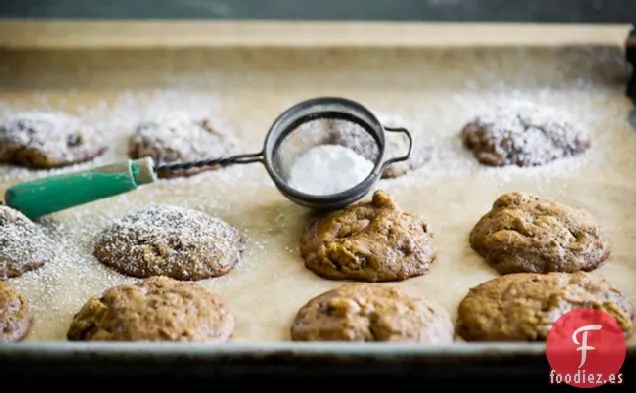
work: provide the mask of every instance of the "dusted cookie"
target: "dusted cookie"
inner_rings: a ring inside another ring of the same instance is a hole
[[[411,277],[425,274],[436,257],[436,253],[426,223],[418,216],[401,211],[389,195],[382,191],[377,191],[370,202],[358,203],[324,216],[313,219],[302,234],[300,248],[306,267],[324,278],[336,280],[353,280],[371,282],[401,281]]]
[[[9,207],[0,205],[0,280],[18,277],[24,273],[41,267],[55,258],[57,249],[52,241],[47,236],[42,228],[30,220],[20,212]]]
[[[561,316],[572,310],[582,308],[593,308],[606,312],[615,319],[626,335],[631,334],[635,315],[633,305],[623,296],[619,290],[603,279],[596,278],[584,272],[575,273],[550,273],[546,274],[520,273],[501,276],[472,288],[459,304],[455,331],[466,341],[545,341],[551,327]]]
[[[0,343],[18,342],[24,339],[28,334],[29,329],[33,321],[33,317],[29,309],[28,303],[24,296],[17,292],[15,288],[7,282],[0,281]]]
[[[384,126],[395,127],[406,127],[413,136],[413,144],[411,154],[408,160],[392,164],[383,170],[381,177],[384,179],[400,177],[423,166],[432,158],[433,146],[422,136],[415,134],[413,129],[406,120],[397,115],[379,114],[378,118]],[[351,148],[358,154],[374,162],[379,153],[378,147],[374,140],[359,126],[348,121],[333,119],[326,119],[325,122],[331,136],[329,142]],[[387,132],[385,136],[386,140],[385,151],[385,160],[391,158],[402,156],[408,152],[408,140],[404,134]]]
[[[600,266],[609,256],[609,240],[591,215],[584,210],[570,207],[547,198],[540,198],[516,192],[502,195],[494,202],[492,210],[482,217],[472,230],[469,237],[470,245],[491,265],[502,274],[525,272],[537,272],[535,273],[590,271]]]
[[[0,125],[0,162],[10,163],[27,167],[43,169],[67,166],[88,161],[102,154],[107,149],[101,137],[92,127],[82,124],[76,117],[62,113],[31,112],[17,114]]]
[[[184,283],[165,277],[153,277],[136,284],[124,284],[106,290],[99,298],[95,297],[91,298],[74,317],[66,337],[72,341],[215,341],[224,342],[230,339],[234,326],[234,318],[221,299],[203,287],[195,283]]]
[[[94,253],[100,262],[130,276],[141,278],[156,276],[168,276],[175,279],[187,281],[194,281],[221,276],[229,272],[238,262],[244,248],[244,244],[237,230],[224,221],[199,211],[168,205],[154,205],[129,213],[106,228],[97,236]]]
[[[591,141],[588,136],[573,127],[570,123],[561,121],[557,118],[551,119],[543,115],[532,113],[524,114],[509,110],[490,116],[479,117],[465,125],[460,133],[464,146],[471,151],[481,164],[493,166],[515,165],[520,166],[535,166],[542,165],[560,158],[582,154],[591,147]]]
[[[291,330],[292,339],[296,341],[377,341],[416,342],[434,344],[453,343],[454,327],[449,314],[439,305],[411,295],[397,288],[380,284],[344,284],[312,299],[299,310]]]
[[[378,118],[385,127],[403,127],[409,130],[412,136],[413,144],[411,154],[408,160],[392,164],[383,170],[382,178],[396,178],[405,175],[410,172],[419,169],[432,159],[433,147],[423,133],[415,131],[417,127],[407,120],[396,114],[391,114],[379,113]],[[385,153],[385,159],[393,158],[405,155],[408,151],[408,139],[404,134],[387,132],[385,135],[386,140]]]
[[[177,112],[167,114],[153,121],[146,121],[139,124],[129,143],[129,155],[133,158],[138,158],[149,156],[157,163],[168,163],[178,161],[188,161],[201,159],[209,157],[219,157],[227,155],[233,150],[235,143],[231,136],[213,124],[212,119],[194,119],[184,113]],[[183,176],[190,176],[207,170],[218,169],[218,167],[207,167],[203,168],[194,168],[183,171],[158,172],[157,177],[168,178]]]

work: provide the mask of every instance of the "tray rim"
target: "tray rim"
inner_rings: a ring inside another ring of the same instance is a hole
[[[255,354],[268,355],[280,353],[293,353],[299,355],[344,355],[352,358],[365,357],[371,354],[380,358],[389,358],[397,356],[428,355],[444,359],[471,357],[475,354],[504,357],[520,355],[545,356],[546,342],[459,342],[435,345],[431,344],[370,342],[360,343],[338,342],[295,342],[291,341],[271,342],[184,343],[170,342],[109,342],[105,341],[87,342],[61,341],[27,341],[0,345],[0,358],[7,353],[19,354],[24,356],[53,357],[63,354],[72,355],[83,354],[89,356],[99,354],[114,356],[124,353],[128,356],[144,357],[149,354],[178,355],[187,354],[213,358],[237,355],[251,355]],[[636,356],[636,346],[628,346],[626,350],[627,356]],[[184,352],[185,347],[188,351]]]
[[[319,47],[365,47],[380,48],[429,47],[433,48],[458,47],[536,46],[543,47],[578,45],[625,45],[631,24],[503,23],[415,22],[319,21],[241,21],[227,20],[221,21],[199,20],[78,20],[0,19],[0,50],[91,49],[155,49],[245,47],[253,48],[266,47],[310,48]]]

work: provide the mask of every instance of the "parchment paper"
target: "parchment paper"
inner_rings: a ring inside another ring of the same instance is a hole
[[[418,138],[428,138],[435,146],[432,162],[402,178],[381,181],[377,187],[389,191],[404,210],[422,214],[431,226],[439,256],[427,275],[391,284],[444,305],[454,318],[457,304],[471,286],[498,276],[468,245],[468,231],[501,193],[509,191],[531,192],[590,210],[611,235],[611,256],[607,263],[591,274],[607,277],[636,303],[636,267],[633,244],[636,239],[636,134],[624,121],[631,107],[622,93],[627,71],[619,48],[527,49],[516,48],[435,50],[431,49],[225,49],[213,50],[143,51],[16,52],[7,54],[1,69],[0,109],[4,115],[21,108],[67,110],[100,124],[113,141],[109,153],[95,160],[95,165],[125,157],[125,141],[131,127],[144,115],[163,110],[182,110],[197,114],[210,113],[223,120],[242,141],[239,150],[247,154],[259,151],[269,126],[280,112],[302,99],[325,95],[341,95],[358,101],[375,111],[400,115]],[[135,281],[100,265],[91,255],[92,238],[102,226],[130,210],[150,203],[161,202],[196,208],[220,216],[241,230],[248,244],[240,264],[226,276],[200,282],[225,298],[237,319],[234,341],[288,341],[290,325],[298,308],[313,296],[342,283],[321,279],[305,268],[298,251],[299,235],[310,212],[281,197],[259,163],[200,174],[192,178],[163,181],[106,201],[99,201],[48,217],[41,222],[58,238],[63,256],[42,268],[11,281],[30,299],[37,316],[28,340],[63,340],[72,317],[89,297],[119,283]],[[462,125],[475,114],[489,110],[496,104],[526,101],[570,112],[580,126],[588,128],[593,137],[593,148],[584,155],[536,168],[490,168],[479,165],[462,147],[457,136]],[[3,166],[0,170],[5,187],[19,180],[47,174]],[[85,168],[81,165],[52,173]]]

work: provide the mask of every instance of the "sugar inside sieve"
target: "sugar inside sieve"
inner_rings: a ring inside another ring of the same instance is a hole
[[[334,97],[320,97],[301,102],[288,109],[277,117],[267,133],[262,153],[208,158],[194,161],[170,163],[154,163],[150,157],[123,161],[83,171],[42,178],[14,185],[5,191],[5,203],[33,218],[96,200],[110,197],[137,189],[141,185],[151,183],[157,180],[156,174],[165,171],[186,171],[190,169],[209,166],[223,166],[259,162],[263,163],[278,190],[287,198],[300,205],[315,209],[337,209],[363,198],[380,178],[383,170],[391,164],[409,159],[413,143],[409,131],[404,128],[384,127],[372,113],[360,104],[344,98]],[[385,159],[385,131],[401,133],[408,139],[408,151],[404,155]]]

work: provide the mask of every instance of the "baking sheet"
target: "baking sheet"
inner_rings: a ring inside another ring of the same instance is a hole
[[[636,176],[636,134],[625,121],[631,106],[622,93],[628,72],[620,47],[520,48],[512,46],[493,48],[396,48],[188,48],[164,50],[65,50],[4,52],[1,70],[0,116],[22,109],[50,109],[71,111],[100,126],[112,140],[111,150],[92,164],[99,164],[125,157],[127,137],[138,120],[170,109],[215,116],[239,137],[241,153],[259,152],[268,128],[279,113],[300,100],[323,95],[337,95],[357,100],[376,112],[401,118],[418,138],[424,138],[434,144],[433,161],[405,177],[381,181],[376,188],[387,190],[404,210],[422,214],[432,228],[439,256],[427,275],[398,283],[388,283],[443,304],[454,318],[457,305],[468,288],[497,275],[468,245],[468,232],[499,194],[509,191],[532,192],[591,210],[612,237],[612,255],[606,264],[591,274],[607,277],[636,303],[636,269],[631,244],[636,237],[636,223],[628,219],[636,213]],[[195,208],[220,216],[241,230],[247,246],[241,263],[226,276],[200,282],[225,298],[237,319],[234,341],[244,343],[289,341],[289,328],[297,309],[312,297],[341,283],[319,278],[305,268],[298,250],[299,234],[308,217],[308,211],[287,201],[277,192],[262,165],[252,164],[202,174],[192,178],[162,181],[108,201],[100,201],[47,217],[42,223],[58,238],[62,254],[56,261],[12,281],[29,299],[37,317],[28,341],[62,341],[72,317],[88,298],[116,284],[135,281],[101,265],[91,255],[92,238],[101,227],[132,209],[152,203],[166,203]],[[467,120],[500,104],[539,104],[570,113],[580,127],[586,127],[593,136],[593,147],[586,155],[535,168],[488,168],[479,165],[461,146],[457,133]],[[3,188],[19,180],[45,175],[43,171],[35,172],[3,166],[0,170]],[[81,165],[49,173],[81,169]]]

